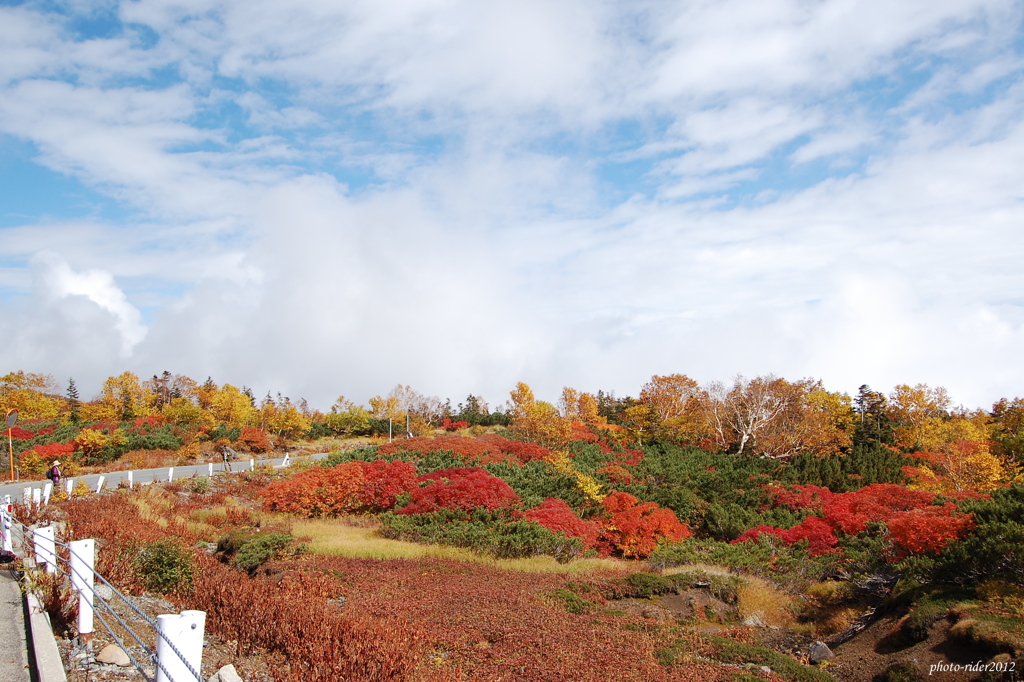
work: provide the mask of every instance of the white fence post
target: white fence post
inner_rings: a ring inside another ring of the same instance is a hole
[[[85,539],[70,542],[70,565],[72,585],[79,593],[78,628],[79,636],[87,641],[91,640],[94,629],[94,618],[93,614],[94,590],[95,539]]]
[[[133,471],[129,471],[127,472],[127,476],[128,484],[130,489],[133,489]]]
[[[168,471],[168,482],[172,482],[173,481],[174,467],[170,467]]]
[[[105,477],[104,475],[100,475],[97,482],[96,494],[100,493],[103,487],[105,481]]]
[[[35,555],[37,563],[46,563],[46,572],[52,574],[56,573],[55,534],[53,525],[35,529],[33,533],[34,537]]]
[[[41,494],[42,492],[40,488],[32,488],[32,503],[35,508],[38,508],[41,504]]]
[[[28,487],[23,488],[23,504],[28,507],[32,501],[32,488]]]
[[[197,672],[201,672],[202,654],[206,613],[202,611],[184,611],[179,614],[165,614],[156,616],[159,633],[156,648],[158,662],[156,678],[156,682],[203,682],[201,678],[197,679],[189,670],[186,662]],[[168,645],[168,641],[172,642],[185,659],[184,661]]]
[[[69,498],[71,498],[74,487],[73,479],[69,478],[66,481],[66,491]]]
[[[11,514],[6,504],[0,512],[0,529],[2,529],[2,545],[0,549],[7,552],[12,552],[13,548],[12,527]]]
[[[208,467],[208,474],[211,479],[214,473],[214,464],[209,462]]]
[[[42,495],[42,500],[44,505],[48,505],[53,489],[53,482],[49,481],[43,486]]]
[[[255,462],[254,458],[251,458],[250,461],[250,470],[254,470],[255,468]]]

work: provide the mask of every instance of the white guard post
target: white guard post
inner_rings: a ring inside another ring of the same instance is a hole
[[[127,476],[128,484],[130,489],[133,489],[133,471],[129,471],[127,472]]]
[[[55,534],[53,525],[33,530],[36,562],[46,564],[46,572],[52,574],[56,573]]]
[[[49,500],[51,496],[53,489],[53,483],[49,480],[44,486],[42,490],[42,500],[44,505],[48,505]]]
[[[28,487],[23,488],[23,504],[26,506],[30,505],[32,501],[32,489]]]
[[[212,477],[214,473],[214,467],[213,463],[209,463],[208,466],[208,473],[209,477]]]
[[[73,479],[69,478],[66,481],[66,490],[68,497],[71,497],[74,487]]]
[[[172,482],[173,481],[174,467],[170,467],[168,473],[168,482]]]
[[[84,640],[91,641],[94,628],[94,582],[95,542],[94,538],[70,542],[70,565],[72,585],[79,594],[78,625],[79,636]]]
[[[290,454],[286,453],[281,466],[284,468],[288,467],[290,463]]]
[[[250,470],[254,470],[255,468],[255,462],[254,458],[251,458],[250,461]]]
[[[41,504],[42,494],[42,490],[39,488],[34,488],[32,491],[32,502],[34,507],[38,508]]]
[[[9,510],[9,505],[5,505],[0,512],[0,530],[2,530],[2,544],[0,547],[3,551],[9,552],[13,552],[13,543],[11,514]]]
[[[100,493],[103,487],[105,481],[105,477],[104,475],[100,475],[97,482],[96,494]]]
[[[156,649],[158,662],[156,678],[156,682],[203,682],[190,672],[184,661],[171,649],[166,640],[171,641],[194,671],[201,672],[202,654],[206,613],[202,611],[184,611],[179,614],[165,614],[157,616],[158,636]]]

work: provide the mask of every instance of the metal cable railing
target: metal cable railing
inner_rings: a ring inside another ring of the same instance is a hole
[[[31,546],[37,556],[56,573],[68,579],[80,594],[80,610],[84,598],[88,599],[90,609],[97,604],[141,647],[150,660],[166,679],[172,682],[204,682],[201,674],[157,623],[102,575],[92,569],[87,575],[76,569],[75,564],[83,561],[85,557],[77,557],[74,547],[50,538],[43,545],[52,543],[53,548],[45,547],[41,550],[37,530],[27,526],[8,514],[11,530],[20,534],[22,551]],[[94,576],[111,591],[111,595],[122,602],[156,632],[157,646],[152,649],[139,633],[120,616],[109,602],[96,592],[92,580]],[[132,665],[147,682],[155,682],[155,678],[150,675],[100,611],[93,611],[103,627],[128,658]],[[180,660],[173,667],[183,667],[192,679],[176,679],[159,654],[161,641]],[[68,559],[63,558],[57,547],[67,551]],[[71,561],[73,555],[79,562]],[[88,595],[83,594],[88,589]]]

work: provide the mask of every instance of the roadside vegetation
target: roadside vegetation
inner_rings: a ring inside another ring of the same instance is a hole
[[[1014,665],[1024,646],[1024,491],[1020,474],[1024,429],[1024,400],[1000,400],[988,411],[954,408],[942,388],[899,386],[887,397],[864,386],[855,398],[828,392],[819,382],[768,377],[702,386],[683,376],[653,377],[636,399],[565,390],[557,406],[536,399],[526,384],[517,385],[500,411],[473,395],[455,407],[402,386],[362,407],[340,397],[328,414],[282,397],[256,400],[251,391],[167,374],[143,382],[128,373],[109,379],[98,398],[83,403],[72,381],[61,396],[47,377],[14,372],[2,379],[0,397],[23,417],[11,435],[22,472],[28,476],[59,456],[67,473],[216,459],[225,445],[241,453],[329,451],[325,460],[142,488],[95,496],[82,489],[37,513],[63,523],[68,539],[95,537],[103,542],[99,570],[127,591],[161,593],[182,607],[207,611],[212,633],[237,644],[238,656],[280,656],[283,679],[425,680],[498,679],[544,680],[857,679],[927,676],[929,663],[960,651]],[[837,655],[811,666],[810,644],[828,642]]]

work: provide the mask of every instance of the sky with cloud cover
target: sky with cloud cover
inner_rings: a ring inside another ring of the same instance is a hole
[[[887,393],[897,382],[942,385],[969,408],[1024,393],[1024,79],[1023,3],[1003,0],[628,0],[291,0],[65,0],[0,2],[0,347],[6,367],[75,378],[87,396],[108,376],[129,369],[145,377],[165,370],[304,398],[325,410],[340,393],[361,402],[400,383],[456,402],[473,392],[499,405],[520,379],[552,401],[563,386],[635,395],[651,374],[685,373],[700,381],[764,374],[821,378],[829,389],[854,393],[863,382]]]

